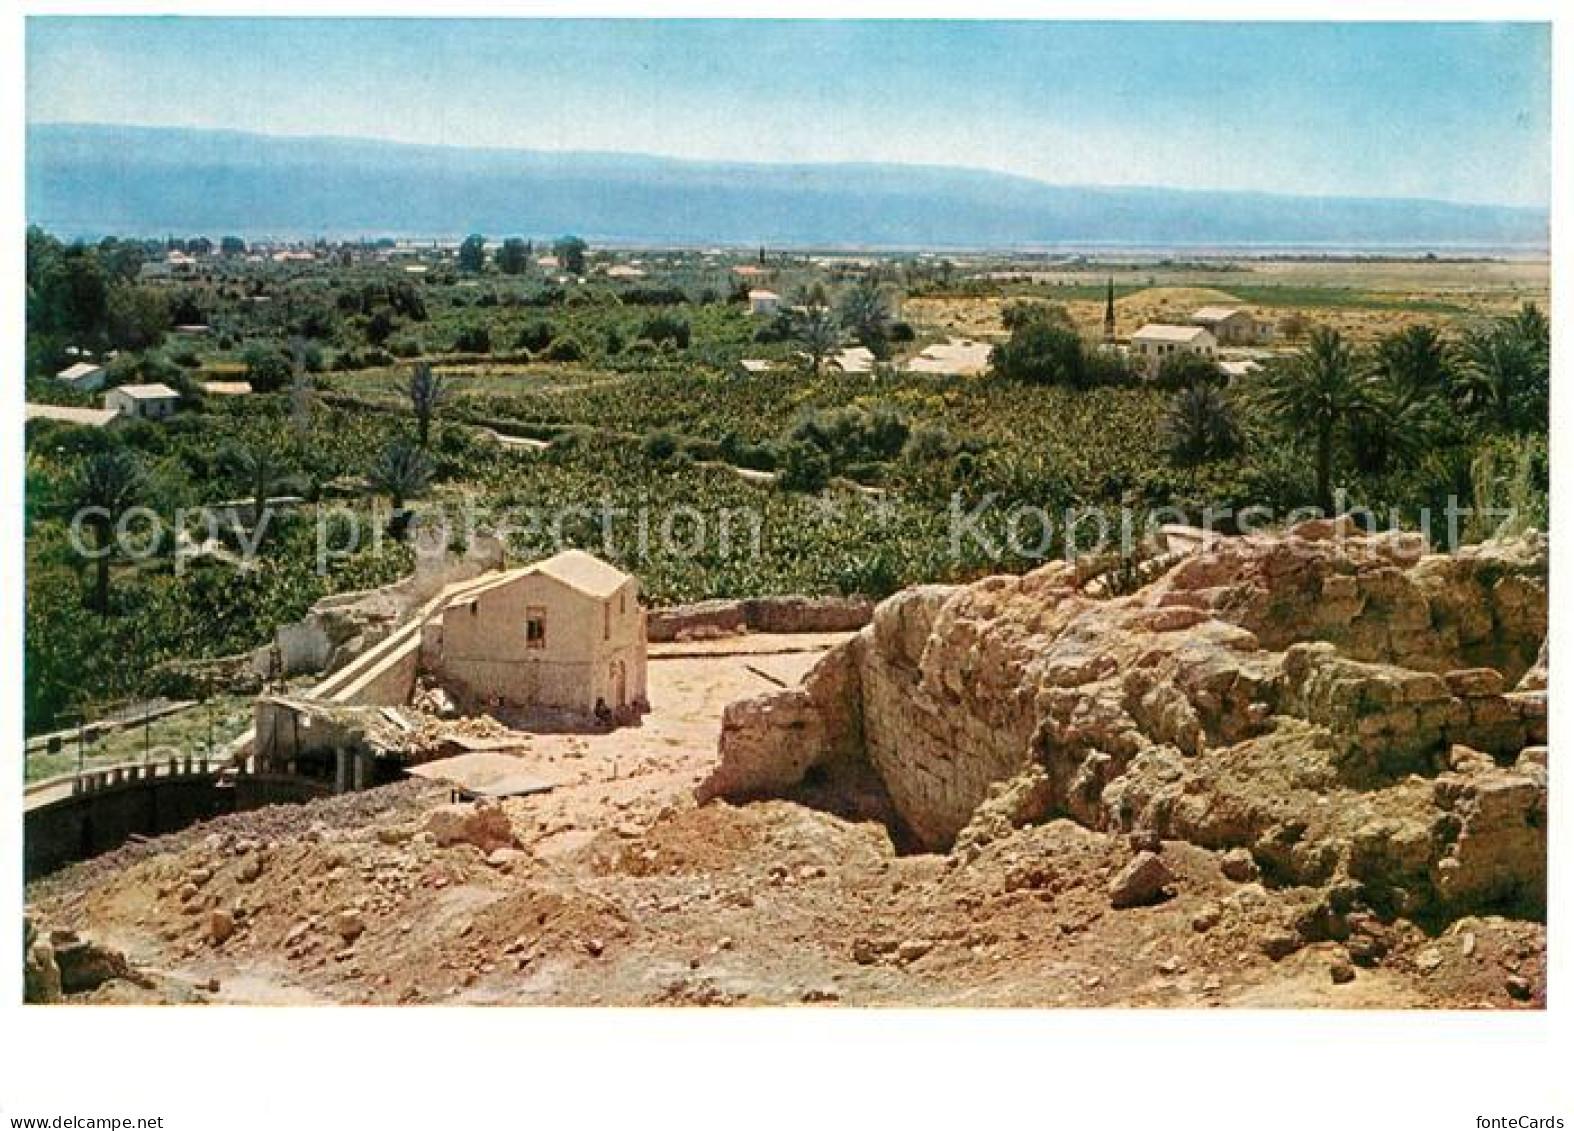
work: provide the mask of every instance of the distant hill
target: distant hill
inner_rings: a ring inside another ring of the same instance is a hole
[[[199,233],[267,237],[433,236],[578,233],[591,240],[650,243],[892,247],[1009,247],[1104,244],[1182,248],[1277,246],[1540,249],[1548,240],[1546,211],[1417,200],[1335,198],[1143,188],[1056,186],[1021,177],[961,168],[868,164],[760,164],[697,162],[633,155],[471,149],[332,138],[286,138],[240,132],[85,125],[31,125],[27,131],[27,212],[29,220],[62,235]]]

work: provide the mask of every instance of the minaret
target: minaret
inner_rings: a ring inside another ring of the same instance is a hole
[[[1104,319],[1104,343],[1109,344],[1114,344],[1116,337],[1116,318],[1114,300],[1113,280],[1111,276],[1108,282],[1106,304]]]

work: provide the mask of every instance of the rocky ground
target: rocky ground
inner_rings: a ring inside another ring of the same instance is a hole
[[[492,805],[450,805],[445,791],[418,781],[315,803],[238,814],[79,864],[29,887],[29,993],[35,1000],[283,1003],[742,1004],[1540,1008],[1545,1002],[1545,691],[1536,653],[1545,632],[1545,541],[1533,539],[1439,559],[1400,539],[1352,547],[1311,526],[1292,538],[1233,544],[1175,565],[1131,597],[1105,597],[1067,566],[956,590],[916,590],[882,606],[870,628],[823,654],[801,688],[744,678],[739,657],[716,656],[735,682],[683,667],[696,696],[765,692],[728,709],[717,755],[718,702],[706,733],[693,718],[678,728],[536,751],[561,782],[551,793]]]

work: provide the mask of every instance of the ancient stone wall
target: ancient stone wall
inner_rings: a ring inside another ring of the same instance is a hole
[[[1346,524],[1315,522],[1283,535],[1228,539],[1200,549],[1127,598],[1088,596],[1078,569],[1060,562],[1022,577],[992,577],[963,588],[927,587],[906,591],[881,604],[854,642],[831,653],[804,685],[729,707],[716,770],[701,797],[780,792],[817,763],[858,748],[885,784],[897,814],[920,843],[947,848],[999,785],[1033,769],[1044,774],[1047,810],[1098,828],[1139,829],[1252,852],[1267,875],[1313,884],[1356,875],[1397,905],[1442,907],[1507,901],[1533,907],[1544,868],[1546,698],[1536,664],[1546,633],[1547,545],[1543,535],[1432,556],[1414,535],[1356,536]]]

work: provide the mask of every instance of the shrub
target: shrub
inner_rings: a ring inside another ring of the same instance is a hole
[[[292,375],[290,363],[276,346],[258,344],[248,348],[245,354],[246,376],[254,391],[264,393],[277,391],[289,383]]]
[[[543,319],[534,319],[520,326],[514,337],[514,348],[527,350],[534,354],[546,349],[553,341],[555,332],[551,323]]]
[[[671,459],[678,449],[680,440],[669,431],[662,429],[647,434],[642,442],[641,449],[646,458],[656,462],[664,462]]]
[[[830,461],[822,450],[813,443],[796,440],[787,444],[783,453],[784,459],[782,471],[778,482],[786,490],[807,493],[818,493],[824,490],[831,478],[832,470]]]
[[[546,360],[560,362],[577,362],[585,360],[586,352],[579,340],[571,335],[565,335],[554,338],[543,354]]]
[[[492,348],[490,330],[483,324],[473,324],[461,328],[455,337],[453,347],[456,352],[482,354],[490,353]]]
[[[691,330],[688,321],[680,316],[666,312],[661,312],[645,320],[638,335],[641,339],[660,345],[670,342],[682,349],[686,349],[690,344]]]

